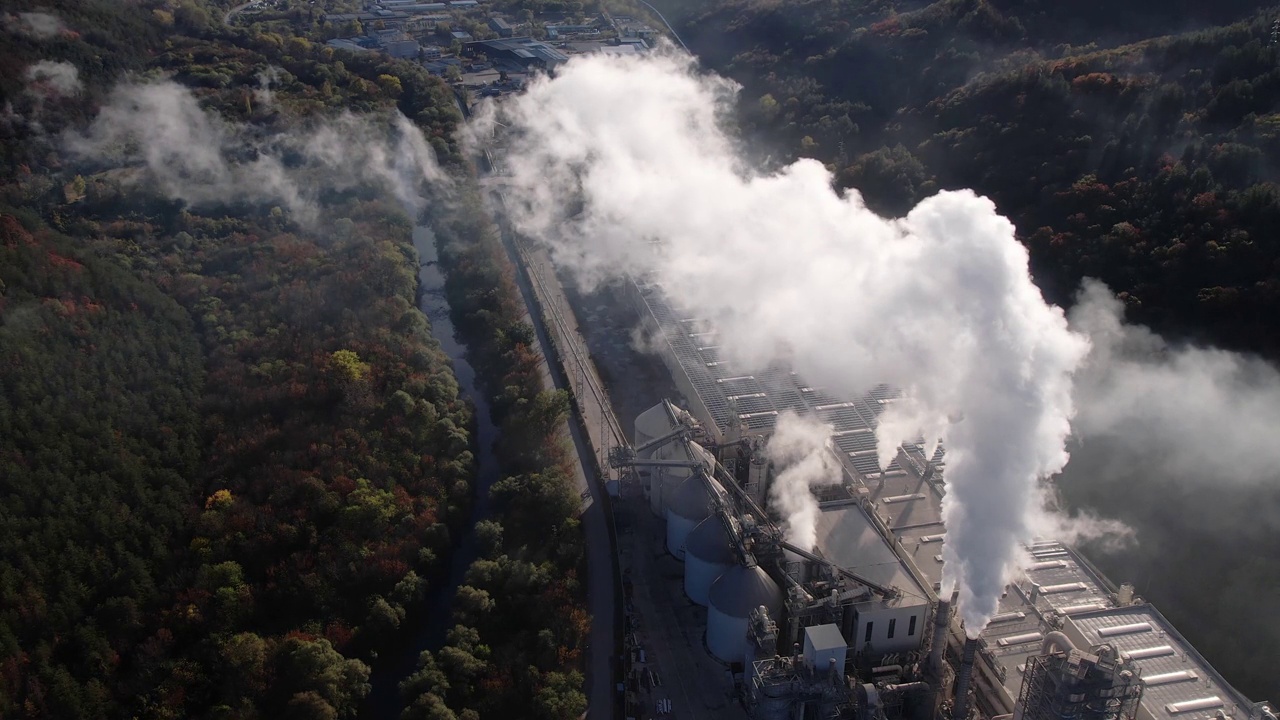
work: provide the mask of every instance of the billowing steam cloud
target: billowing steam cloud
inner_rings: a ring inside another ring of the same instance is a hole
[[[85,134],[68,134],[65,145],[76,155],[90,160],[145,164],[159,191],[195,205],[238,202],[280,203],[302,222],[314,221],[318,212],[317,196],[325,190],[341,190],[368,182],[389,189],[412,216],[423,209],[423,183],[444,184],[446,179],[422,133],[399,112],[386,121],[347,113],[302,134],[256,137],[250,128],[228,123],[215,113],[204,111],[188,89],[170,82],[118,86]]]
[[[697,73],[690,60],[667,51],[644,58],[579,57],[504,105],[502,122],[512,129],[508,205],[520,229],[551,244],[556,260],[589,283],[624,272],[649,273],[683,314],[704,319],[719,329],[721,352],[744,368],[762,368],[782,353],[807,380],[849,397],[863,393],[873,382],[888,381],[902,388],[906,397],[888,408],[877,432],[882,464],[888,462],[900,442],[920,436],[945,438],[948,449],[948,489],[943,510],[948,529],[944,585],[958,588],[969,633],[981,630],[1018,563],[1019,543],[1035,535],[1041,497],[1037,481],[1062,469],[1073,410],[1070,376],[1088,352],[1088,340],[1069,329],[1063,312],[1045,302],[1028,275],[1028,256],[992,203],[969,192],[944,193],[925,200],[903,220],[884,220],[868,210],[857,193],[837,194],[824,166],[806,159],[767,175],[744,166],[719,122],[736,89],[729,80]]]
[[[788,541],[807,550],[812,550],[816,542],[816,522],[820,508],[810,488],[826,485],[838,484],[841,479],[841,468],[827,446],[833,427],[811,417],[801,417],[788,411],[779,416],[775,430],[767,445],[767,454],[776,467],[781,469],[770,488],[770,504],[785,517],[785,533]]]
[[[1090,336],[1094,347],[1076,381],[1080,412],[1074,426],[1082,442],[1103,438],[1140,461],[1145,473],[1208,483],[1256,484],[1280,479],[1280,446],[1276,440],[1280,422],[1280,371],[1258,359],[1216,349],[1176,348],[1144,327],[1123,324],[1121,304],[1099,283],[1087,282],[1070,317],[1072,325]]]

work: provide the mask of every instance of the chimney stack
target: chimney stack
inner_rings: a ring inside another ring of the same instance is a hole
[[[965,643],[960,667],[957,674],[956,694],[953,709],[953,720],[967,720],[970,712],[969,692],[973,668],[979,641],[975,638],[968,638]]]

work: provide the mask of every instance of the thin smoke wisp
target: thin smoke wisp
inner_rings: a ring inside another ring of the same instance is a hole
[[[342,190],[368,183],[389,190],[412,217],[425,207],[424,189],[429,186],[439,190],[449,183],[423,133],[398,112],[387,118],[343,114],[300,132],[266,134],[229,122],[202,107],[189,89],[170,81],[141,84],[124,84],[114,89],[106,105],[84,133],[69,133],[63,140],[73,156],[86,161],[142,165],[160,193],[197,205],[244,202],[280,204],[302,223],[314,223],[319,216],[319,195],[328,190]]]
[[[61,18],[54,14],[42,11],[34,11],[3,15],[3,24],[6,30],[40,40],[50,39],[66,31],[66,27]]]
[[[64,61],[41,60],[28,67],[25,73],[29,91],[39,96],[74,96],[81,92],[83,85],[79,78],[78,70],[74,64]]]
[[[818,502],[811,489],[818,486],[838,484],[841,479],[841,469],[827,445],[833,428],[812,417],[801,417],[790,411],[779,416],[775,429],[766,446],[767,455],[779,471],[770,486],[769,495],[770,505],[784,517],[787,541],[807,550],[813,550],[816,540],[816,524],[819,511]]]
[[[1020,562],[1020,543],[1036,535],[1043,514],[1040,481],[1063,469],[1072,415],[1072,375],[1089,350],[1088,340],[1069,328],[1063,311],[1045,302],[1029,275],[1027,253],[991,202],[970,192],[946,192],[925,200],[901,220],[886,220],[868,210],[857,192],[837,193],[828,170],[814,160],[800,160],[773,173],[754,170],[741,161],[723,124],[737,88],[726,79],[697,71],[691,58],[666,49],[642,58],[578,57],[479,119],[472,134],[488,138],[497,119],[507,128],[507,207],[518,229],[549,244],[555,260],[589,284],[626,273],[643,274],[659,284],[677,310],[718,328],[721,354],[745,372],[765,367],[783,353],[807,381],[852,398],[879,382],[893,383],[905,393],[883,413],[876,435],[881,466],[892,461],[899,443],[923,437],[945,439],[948,450],[944,592],[957,587],[968,632],[979,633]]]

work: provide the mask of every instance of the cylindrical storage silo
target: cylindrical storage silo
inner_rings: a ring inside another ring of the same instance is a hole
[[[648,442],[669,432],[672,426],[663,404],[658,404],[644,412],[636,418],[634,425],[634,441],[636,448]],[[644,453],[645,458],[651,453]]]
[[[677,488],[693,473],[690,468],[683,467],[665,466],[666,467],[653,467],[649,482],[649,499],[651,511],[658,517],[665,518],[667,504]],[[683,452],[678,453],[669,453],[665,456],[660,453],[658,458],[671,459],[673,454],[675,458],[683,459]]]
[[[767,573],[758,566],[735,565],[719,577],[710,587],[707,620],[707,645],[712,655],[726,663],[739,662],[744,658],[748,648],[747,629],[748,619],[753,609],[763,605],[768,609],[771,617],[775,619],[779,618],[783,604],[783,596],[779,587]]]
[[[706,606],[711,585],[721,575],[739,562],[722,519],[714,514],[698,524],[687,536],[685,551],[685,591],[690,600],[701,606]]]
[[[687,537],[696,525],[711,515],[710,496],[707,489],[707,480],[700,476],[693,476],[683,481],[671,494],[666,504],[667,527],[666,532],[667,549],[678,560],[684,560]]]

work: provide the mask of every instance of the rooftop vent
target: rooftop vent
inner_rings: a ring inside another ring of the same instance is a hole
[[[1193,700],[1164,704],[1165,711],[1171,714],[1177,714],[1221,707],[1225,704],[1217,695]]]
[[[1122,656],[1131,660],[1140,660],[1173,655],[1175,651],[1173,647],[1168,645],[1157,646],[1127,651],[1122,651]]]
[[[1156,686],[1186,681],[1191,681],[1198,680],[1199,676],[1195,672],[1187,670],[1177,671],[1158,674],[1142,678],[1145,685],[1150,686]]]
[[[1096,633],[1101,637],[1111,637],[1121,635],[1141,633],[1151,631],[1152,627],[1150,623],[1144,622],[1101,628]]]
[[[1037,642],[1043,639],[1043,635],[1038,632],[1032,632],[1001,638],[997,640],[997,644],[1001,647],[1007,647],[1015,645]]]
[[[1040,594],[1050,594],[1084,590],[1089,586],[1082,582],[1068,583],[1042,586],[1040,589]]]

